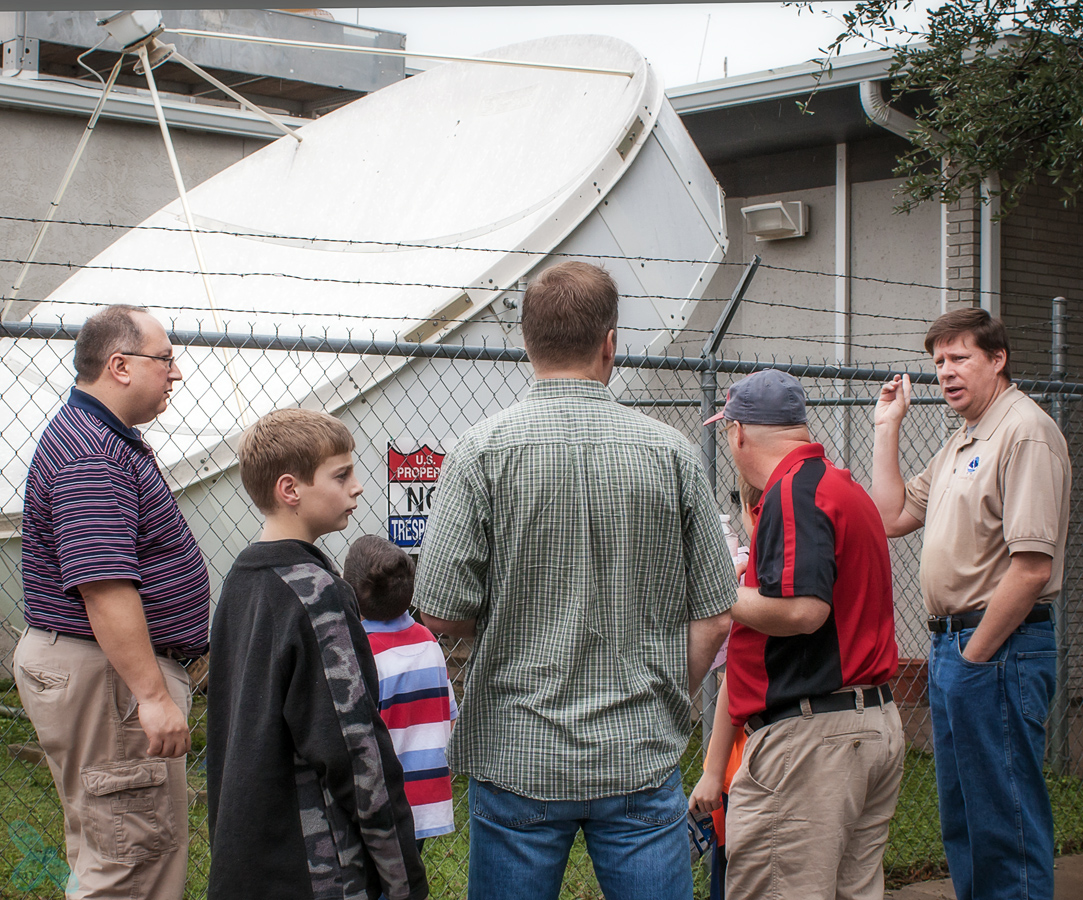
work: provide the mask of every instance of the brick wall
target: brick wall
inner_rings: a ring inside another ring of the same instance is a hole
[[[1068,333],[1067,381],[1083,382],[1083,208],[1063,205],[1062,191],[1044,178],[1028,190],[1022,203],[1003,220],[1001,228],[1001,314],[1010,334],[1013,376],[1030,375],[1047,378],[1051,370],[1052,297],[1067,297]],[[1069,539],[1065,577],[1068,594],[1067,644],[1068,648],[1070,697],[1083,696],[1083,560],[1083,553],[1076,540],[1083,517],[1083,403],[1070,402],[1067,434],[1074,472],[1071,506],[1072,528]]]
[[[1013,374],[1027,373],[1048,376],[1051,364],[1051,299],[1063,295],[1068,299],[1068,381],[1083,381],[1083,216],[1083,206],[1063,206],[1061,190],[1046,178],[1028,191],[1023,202],[1002,222],[1002,317],[1011,334],[1013,353]]]
[[[947,217],[947,267],[948,309],[964,306],[979,305],[980,271],[980,208],[972,191],[968,192],[957,202],[949,205]]]

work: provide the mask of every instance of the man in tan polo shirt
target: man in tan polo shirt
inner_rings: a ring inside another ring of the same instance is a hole
[[[1003,324],[983,310],[970,308],[947,313],[934,321],[925,338],[946,403],[965,420],[923,472],[904,483],[899,466],[899,431],[910,401],[910,378],[898,375],[882,388],[876,411],[872,494],[890,538],[901,536],[925,526],[921,563],[921,585],[932,633],[928,682],[942,834],[953,884],[958,900],[1051,900],[1053,893],[1053,822],[1042,769],[1045,747],[1044,723],[1055,684],[1056,651],[1050,605],[1061,587],[1068,520],[1071,472],[1066,443],[1051,417],[1010,382],[1010,347]]]

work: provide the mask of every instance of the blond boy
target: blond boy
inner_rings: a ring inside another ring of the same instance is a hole
[[[413,824],[392,742],[378,712],[378,676],[353,593],[315,542],[320,536],[345,528],[362,489],[353,471],[353,437],[339,421],[325,414],[293,409],[270,412],[244,433],[238,451],[242,483],[266,521],[259,541],[242,552],[226,578],[212,625],[207,747],[208,794],[212,857],[208,893],[210,900],[359,897],[413,900],[429,896],[425,874],[415,843]]]

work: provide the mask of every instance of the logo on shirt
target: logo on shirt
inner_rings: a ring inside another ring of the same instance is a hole
[[[980,456],[974,456],[968,463],[966,469],[966,476],[973,476],[977,471],[980,464]]]

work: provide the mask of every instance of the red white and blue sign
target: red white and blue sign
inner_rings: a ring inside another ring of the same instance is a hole
[[[445,454],[432,449],[427,444],[408,453],[403,453],[389,443],[388,450],[388,540],[403,548],[419,547],[422,542],[436,487]]]

